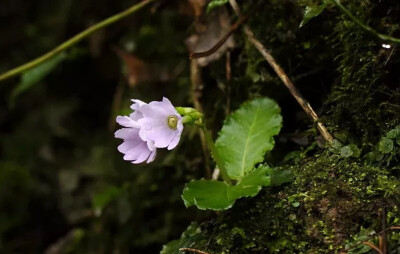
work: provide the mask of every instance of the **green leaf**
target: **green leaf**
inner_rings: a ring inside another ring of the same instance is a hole
[[[299,207],[300,205],[300,203],[296,201],[295,203],[294,201],[291,205],[294,207]]]
[[[355,144],[351,144],[346,146],[345,146],[341,148],[340,153],[341,156],[345,158],[351,157],[359,157],[361,153],[361,151]]]
[[[383,137],[380,141],[378,147],[380,152],[381,152],[385,154],[389,154],[388,153],[392,152],[392,151],[394,147],[393,140],[389,139],[390,138]]]
[[[370,162],[379,161],[380,161],[384,158],[384,154],[381,153],[378,149],[374,149],[374,150],[370,152],[365,155],[366,160]]]
[[[270,180],[268,175],[269,167],[267,166],[261,166],[242,178],[235,186],[229,186],[223,182],[211,180],[194,180],[186,184],[182,196],[186,207],[196,205],[199,209],[203,209],[221,210],[230,208],[238,198],[245,197],[251,197],[257,195],[263,186],[270,186]]]
[[[171,241],[165,245],[163,245],[163,247],[160,253],[161,254],[178,254],[179,252],[180,243],[180,239],[176,239]]]
[[[289,170],[284,170],[277,168],[269,168],[268,171],[270,179],[270,185],[273,186],[278,186],[284,183],[291,182],[293,177],[292,172]]]
[[[273,137],[279,133],[282,123],[282,118],[280,114],[280,109],[276,102],[267,98],[258,98],[244,104],[228,118],[223,127],[216,142],[216,147],[222,160],[225,162],[225,166],[228,172],[229,176],[233,179],[239,180],[245,175],[253,169],[255,164],[263,161],[265,153],[274,147],[274,141]]]
[[[357,145],[353,144],[350,144],[349,146],[352,151],[353,151],[353,155],[351,156],[356,157],[360,157],[361,153],[361,149],[358,148]]]
[[[316,17],[321,14],[326,7],[325,1],[323,4],[316,6],[308,6],[306,7],[302,22],[300,24],[299,28],[303,27],[306,24],[313,18]]]
[[[260,190],[261,190],[262,186],[270,186],[270,178],[268,174],[269,169],[270,169],[268,166],[264,165],[254,170],[250,173],[242,178],[235,186],[231,187],[231,196],[235,197],[235,199],[242,197],[251,197],[257,195]]]
[[[208,13],[213,9],[217,7],[222,6],[229,2],[229,0],[213,0],[208,4],[207,9],[207,13]]]
[[[202,179],[200,180],[194,180],[188,183],[185,187],[183,191],[182,198],[186,207],[193,205],[195,205],[200,209],[206,210],[204,209],[220,210],[228,208],[232,206],[235,199],[229,198],[229,186],[224,182],[209,180]]]
[[[353,154],[353,152],[349,146],[344,146],[340,151],[340,155],[345,158],[351,157]]]
[[[65,59],[67,53],[62,52],[49,60],[37,66],[32,69],[27,71],[22,75],[20,83],[15,87],[11,93],[11,104],[13,104],[17,96],[39,82],[43,79],[54,70],[61,61]]]
[[[397,127],[391,130],[387,133],[386,137],[391,139],[395,139],[400,137],[400,126],[397,126]]]

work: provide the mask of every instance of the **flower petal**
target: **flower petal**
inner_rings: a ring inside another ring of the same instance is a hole
[[[170,113],[175,115],[179,115],[175,108],[170,101],[170,100],[165,97],[163,97],[162,103],[164,108],[166,108],[164,109],[169,111],[167,112],[171,112]]]
[[[132,163],[137,164],[141,163],[148,159],[149,156],[151,152],[148,148],[146,143],[139,144],[136,148],[131,151],[127,151],[132,153],[130,154],[133,156],[135,156],[135,158],[132,162]]]
[[[124,128],[117,130],[115,133],[115,138],[118,138],[126,140],[127,139],[137,139],[137,138],[139,135],[139,129],[137,128]]]
[[[133,103],[130,108],[134,110],[134,112],[130,114],[130,116],[129,117],[136,121],[142,118],[143,118],[143,113],[141,112],[141,108],[143,105],[147,105],[147,104],[141,101],[136,99],[132,99]]]
[[[147,161],[147,163],[149,163],[153,161],[155,159],[157,151],[156,153],[156,149],[153,151],[152,151]]]
[[[156,149],[156,147],[154,145],[154,141],[149,140],[148,142],[147,140],[147,145],[150,151],[155,151]]]
[[[118,151],[124,154],[125,154],[134,147],[135,147],[136,143],[136,142],[129,141],[125,141],[120,145],[119,145],[117,149],[118,149]]]
[[[140,109],[143,114],[145,118],[161,119],[165,119],[170,115],[169,112],[164,109],[162,104],[161,102],[153,101],[155,102],[151,102],[147,105],[145,105]]]
[[[155,157],[156,153],[156,148],[150,144],[154,142],[146,142],[141,139],[138,134],[139,130],[135,128],[124,128],[117,131],[115,135],[119,137],[124,138],[124,142],[117,147],[119,151],[124,154],[124,160],[132,161],[132,163],[137,164],[145,161],[146,160],[152,161]],[[151,148],[152,146],[152,151],[148,146],[149,143]]]
[[[130,100],[134,103],[131,105],[131,109],[135,110],[144,105],[146,105],[148,104],[140,100],[136,99],[134,99]]]
[[[175,130],[175,135],[171,142],[168,146],[167,149],[170,150],[174,149],[177,145],[178,144],[183,130],[183,126],[182,121],[180,121],[177,126],[177,130]]]
[[[170,129],[167,125],[158,125],[147,129],[143,127],[140,129],[139,134],[142,139],[146,139],[148,141],[153,141],[156,148],[164,148],[168,146],[171,142],[175,135],[175,130]]]
[[[175,135],[175,131],[167,127],[161,127],[153,129],[154,131],[149,135],[148,136],[149,139],[154,141],[154,146],[158,148],[164,148],[168,146],[171,142],[173,139]]]
[[[138,128],[140,127],[137,123],[136,121],[135,121],[131,118],[127,116],[117,116],[116,120],[121,126],[134,128]]]
[[[167,148],[169,150],[171,150],[175,148],[179,142],[180,138],[180,134],[179,133],[175,133],[175,134],[172,140],[169,144]]]
[[[138,121],[138,123],[140,127],[139,135],[142,140],[147,141],[151,140],[152,141],[156,141],[153,139],[149,137],[155,136],[154,135],[155,129],[158,128],[168,128],[168,126],[166,122],[162,121],[162,118],[152,118],[144,117]]]
[[[146,160],[149,156],[151,152],[147,147],[146,143],[144,141],[143,143],[137,144],[125,153],[124,160],[133,161],[133,163],[140,163]]]

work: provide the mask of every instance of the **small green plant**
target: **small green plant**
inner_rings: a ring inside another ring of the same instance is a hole
[[[212,180],[193,180],[185,186],[182,196],[186,206],[196,205],[200,209],[207,209],[220,210],[230,208],[238,198],[255,196],[260,191],[263,186],[269,186],[274,184],[271,180],[271,175],[274,171],[266,164],[255,166],[264,160],[265,153],[272,150],[274,146],[274,141],[273,137],[279,133],[282,125],[282,119],[278,105],[273,100],[266,98],[259,98],[245,103],[227,119],[219,134],[216,144],[216,152],[222,161],[223,165],[218,165],[220,169],[225,171],[230,180],[224,182]],[[231,183],[236,180],[236,184]]]

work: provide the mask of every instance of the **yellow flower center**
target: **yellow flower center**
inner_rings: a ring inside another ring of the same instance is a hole
[[[178,120],[177,116],[173,115],[172,115],[168,117],[168,125],[171,129],[176,130],[177,128]]]

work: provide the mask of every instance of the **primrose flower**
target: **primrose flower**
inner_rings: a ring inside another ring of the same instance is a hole
[[[132,161],[132,163],[140,163],[146,160],[148,163],[154,160],[157,148],[166,148],[170,150],[176,147],[180,139],[183,128],[182,117],[178,113],[172,104],[166,97],[161,101],[153,101],[148,104],[138,100],[131,100],[135,103],[130,107],[135,111],[128,116],[117,116],[117,122],[126,128],[119,129],[115,134],[115,137],[123,139],[124,141],[117,149],[124,154],[124,159],[127,160]]]
[[[154,146],[157,148],[166,148],[169,150],[175,148],[179,141],[183,128],[182,117],[178,113],[172,104],[168,99],[164,97],[162,101],[154,101],[140,107],[140,110],[144,117],[137,121],[140,128],[139,134],[142,140],[149,140],[154,141]]]

